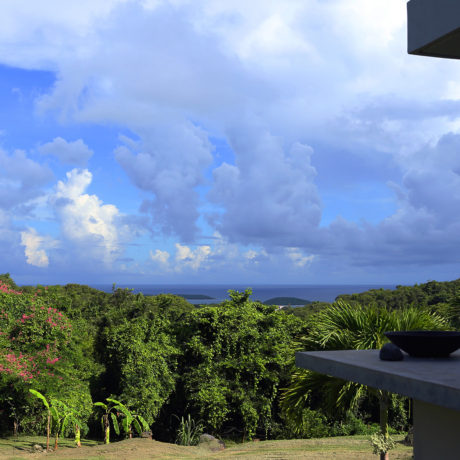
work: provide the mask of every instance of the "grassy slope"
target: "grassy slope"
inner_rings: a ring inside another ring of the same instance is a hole
[[[31,453],[30,449],[33,444],[37,443],[45,445],[47,438],[39,437],[27,437],[0,439],[0,460],[24,460],[42,458],[57,460],[71,459],[102,460],[112,459],[117,460],[181,459],[194,460],[204,459],[215,460],[233,458],[255,460],[262,459],[266,460],[321,459],[378,459],[372,453],[368,437],[362,436],[303,440],[293,440],[250,442],[232,446],[220,452],[211,452],[195,447],[185,447],[143,439],[136,439],[119,442],[114,442],[107,446],[93,441],[83,441],[83,448],[77,449],[70,440],[60,440],[58,451],[46,454],[42,453]],[[412,449],[397,443],[396,449],[391,451],[390,458],[399,460],[412,458]],[[401,440],[400,436],[395,440]]]

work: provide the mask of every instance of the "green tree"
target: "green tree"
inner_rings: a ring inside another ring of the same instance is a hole
[[[293,364],[293,339],[301,330],[302,322],[292,315],[287,315],[275,307],[267,306],[249,299],[251,291],[247,289],[244,293],[229,291],[230,300],[216,306],[206,306],[192,312],[188,318],[188,335],[185,339],[185,347],[182,376],[179,387],[183,388],[185,394],[184,398],[195,417],[202,419],[208,428],[215,431],[230,427],[243,427],[243,437],[252,438],[257,430],[263,430],[266,434],[270,431],[277,416],[278,400],[278,389],[287,383]]]
[[[142,305],[136,304],[119,316],[108,318],[108,323],[101,333],[98,345],[102,359],[106,366],[106,373],[102,375],[100,389],[106,393],[116,395],[137,413],[141,413],[149,424],[154,422],[160,409],[174,389],[177,377],[176,372],[178,351],[172,331],[173,327],[169,319],[149,310],[148,305],[144,303]]]
[[[309,350],[372,349],[380,349],[388,340],[383,333],[387,331],[414,330],[440,330],[449,328],[449,323],[445,318],[427,308],[410,307],[402,310],[389,310],[383,307],[351,305],[342,301],[339,301],[310,318],[309,333],[304,339],[304,349]],[[356,408],[366,393],[378,397],[380,408],[380,425],[383,449],[388,445],[388,410],[392,397],[386,391],[371,389],[353,382],[349,382],[306,370],[296,372],[293,376],[291,386],[283,393],[283,408],[286,415],[293,420],[300,418],[304,408],[308,407],[314,394],[321,394],[321,403],[329,412],[336,411],[343,412],[352,408]],[[381,459],[385,458],[386,452],[382,450]]]

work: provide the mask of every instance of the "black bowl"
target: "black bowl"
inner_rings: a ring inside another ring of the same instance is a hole
[[[415,357],[446,357],[451,353],[460,348],[460,332],[454,331],[398,331],[396,332],[385,332],[385,336],[393,343],[408,354]]]

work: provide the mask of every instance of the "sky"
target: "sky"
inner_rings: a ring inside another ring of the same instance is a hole
[[[226,284],[411,284],[460,278],[460,61],[407,55],[406,0],[36,0],[2,0],[0,4],[0,273],[9,272],[19,284],[102,283],[141,284]]]

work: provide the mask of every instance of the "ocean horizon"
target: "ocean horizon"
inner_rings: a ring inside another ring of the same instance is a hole
[[[141,293],[145,295],[174,294],[181,296],[197,296],[201,295],[210,297],[210,299],[199,299],[193,298],[187,299],[190,303],[197,304],[218,303],[228,299],[228,290],[232,290],[243,291],[248,288],[252,289],[252,299],[261,301],[263,302],[275,297],[295,297],[310,301],[314,301],[333,302],[338,295],[345,294],[350,294],[364,292],[370,289],[395,289],[397,285],[381,284],[327,285],[266,285],[254,284],[252,285],[234,284],[216,285],[195,284],[191,285],[183,284],[167,284],[163,285],[143,284],[116,284],[117,288],[126,288],[133,289],[133,293]],[[112,284],[90,284],[91,287],[107,292],[112,292]]]

